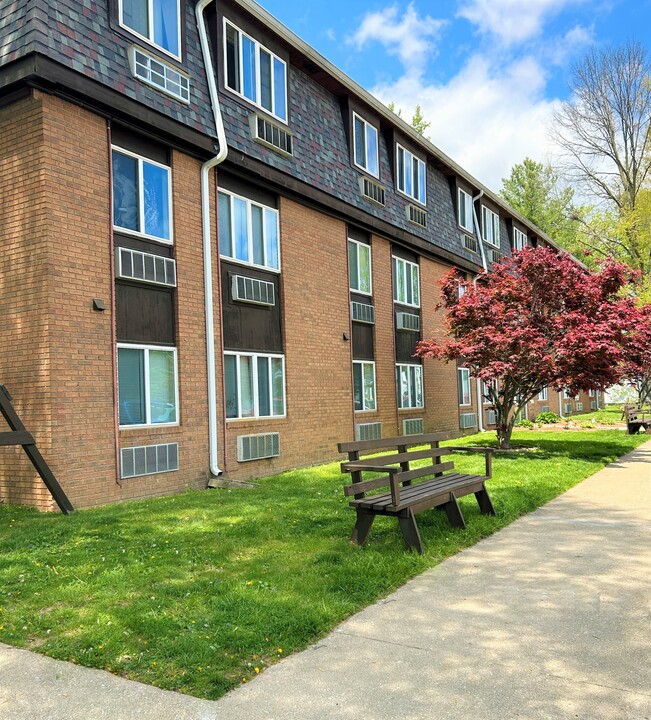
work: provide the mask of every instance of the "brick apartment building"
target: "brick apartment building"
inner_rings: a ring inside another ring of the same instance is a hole
[[[470,277],[515,247],[552,241],[251,0],[52,0],[11,0],[0,8],[0,380],[14,395],[16,407],[75,507],[207,487],[214,479],[241,480],[333,459],[338,440],[444,429],[460,434],[490,427],[493,417],[481,398],[481,387],[464,369],[412,357],[417,339],[441,333],[437,282],[450,267],[457,266]],[[0,501],[51,507],[51,498],[18,448],[1,448]],[[576,400],[552,394],[531,405],[530,418],[546,407],[566,415],[582,409]],[[583,410],[599,399],[585,396]]]

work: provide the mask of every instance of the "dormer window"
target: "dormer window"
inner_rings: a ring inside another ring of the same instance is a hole
[[[424,205],[426,204],[426,167],[425,162],[397,143],[397,156],[396,160],[397,164],[396,172],[397,178],[397,187],[400,192],[412,198],[418,202]]]
[[[354,161],[356,165],[375,177],[379,177],[378,130],[354,112],[353,114],[354,138]]]
[[[225,44],[225,86],[282,121],[287,123],[287,67],[285,62],[248,35],[226,20],[224,24]]]
[[[526,234],[517,228],[513,226],[513,250],[518,251],[524,249],[527,245],[527,238]]]
[[[458,214],[458,218],[457,218],[459,226],[468,232],[473,234],[473,215],[472,198],[470,194],[459,188],[458,191],[458,206],[457,210]]]
[[[494,212],[485,206],[482,206],[482,223],[483,237],[484,241],[496,247],[500,247],[500,231],[499,216]]]
[[[140,37],[177,59],[181,59],[181,43],[180,0],[119,0],[119,21],[121,25]]]

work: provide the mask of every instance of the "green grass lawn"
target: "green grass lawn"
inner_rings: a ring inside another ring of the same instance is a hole
[[[348,543],[354,517],[342,493],[343,478],[336,463],[261,479],[253,490],[190,492],[174,496],[78,511],[69,516],[42,514],[30,509],[0,506],[0,641],[156,685],[214,699],[289,653],[313,643],[349,615],[393,590],[413,576],[528,513],[647,439],[643,436],[626,436],[622,431],[607,430],[591,433],[515,431],[514,443],[538,446],[533,452],[497,454],[489,488],[498,517],[481,516],[473,496],[461,500],[468,527],[465,531],[451,530],[444,513],[432,511],[418,516],[426,554],[406,553],[395,518],[377,518],[365,549]],[[482,473],[483,456],[457,456],[457,468]],[[463,439],[465,444],[494,444],[494,435],[484,434]]]
[[[622,410],[621,405],[608,405],[603,409],[572,415],[570,419],[577,422],[589,422],[593,421],[598,424],[605,425],[617,425],[626,424],[622,416]]]

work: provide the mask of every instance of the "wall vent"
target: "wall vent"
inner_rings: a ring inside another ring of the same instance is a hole
[[[382,206],[385,206],[385,190],[383,186],[364,176],[360,176],[359,179],[360,191],[362,196]]]
[[[548,405],[543,405],[545,406],[541,406],[540,412],[542,413],[545,412],[549,412],[550,410],[550,406]]]
[[[568,415],[572,413],[572,404],[570,403],[564,403],[564,413]]]
[[[271,306],[275,305],[275,299],[274,284],[270,282],[244,276],[236,275],[232,275],[232,294],[233,300],[262,305]]]
[[[408,204],[406,209],[407,217],[408,221],[412,223],[420,226],[426,229],[427,225],[427,211],[423,209],[412,204]]]
[[[423,434],[423,418],[419,418],[415,419],[403,419],[403,435],[416,435]]]
[[[382,422],[376,422],[372,423],[363,423],[355,425],[355,438],[357,441],[368,440],[376,440],[381,439],[382,435],[381,429],[382,427]]]
[[[396,328],[399,330],[405,330],[415,332],[420,332],[420,316],[417,314],[402,312],[396,312]]]
[[[501,255],[499,251],[495,249],[491,249],[489,252],[489,258],[492,263],[496,263],[500,261],[501,257]]]
[[[278,126],[262,116],[255,114],[249,115],[251,132],[254,140],[273,149],[281,154],[288,156],[293,156],[293,138],[290,132],[285,129]]]
[[[495,425],[496,423],[496,412],[493,410],[487,410],[486,413],[486,424],[489,425]]]
[[[590,404],[591,410],[596,410],[597,408],[597,402],[596,400],[592,400]]]
[[[477,424],[476,415],[475,413],[464,413],[460,415],[460,429],[474,428]]]
[[[237,436],[237,462],[246,462],[254,460],[276,457],[280,455],[279,433],[267,433],[263,434]]]
[[[175,471],[179,469],[178,458],[178,443],[168,443],[155,445],[124,448],[120,449],[121,465],[120,479],[124,479],[153,474]]]
[[[133,75],[148,84],[184,102],[189,104],[189,78],[178,71],[136,48],[132,46],[130,56]]]
[[[372,305],[353,301],[351,304],[351,308],[352,320],[358,322],[369,324],[374,324],[375,322],[374,306]]]
[[[579,412],[583,411],[584,405],[583,407],[583,402],[576,402],[576,411]]]
[[[176,263],[173,259],[118,246],[116,250],[116,276],[121,278],[137,280],[153,284],[176,287]]]
[[[468,235],[464,235],[463,238],[464,247],[474,253],[478,253],[478,247],[477,240],[475,237]]]

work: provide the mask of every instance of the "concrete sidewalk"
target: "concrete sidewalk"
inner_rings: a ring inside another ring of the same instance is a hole
[[[374,720],[503,720],[510,719],[651,720],[651,446],[649,442],[537,511],[411,581],[392,596],[347,620],[321,643],[274,666],[259,677],[215,703],[193,699],[0,645],[0,720],[290,720],[357,719]]]

